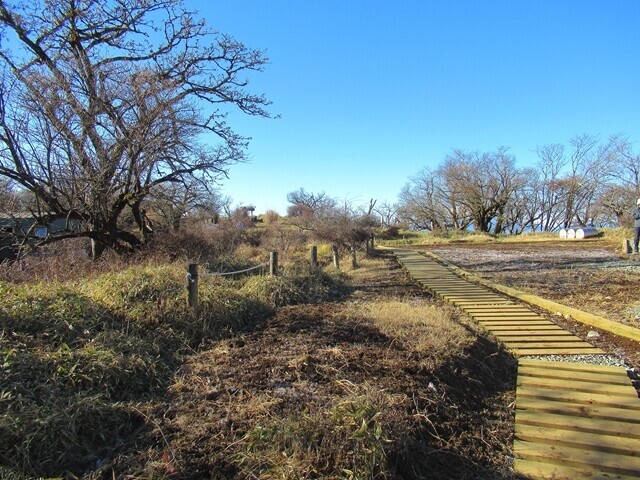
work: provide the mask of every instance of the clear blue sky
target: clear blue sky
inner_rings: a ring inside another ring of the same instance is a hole
[[[233,166],[221,190],[237,204],[255,204],[259,213],[271,209],[286,212],[286,193],[301,188],[364,204],[371,198],[393,203],[408,178],[424,166],[437,166],[453,148],[486,151],[508,145],[521,167],[536,162],[536,145],[566,142],[575,135],[589,133],[605,138],[614,133],[626,133],[632,141],[640,142],[640,0],[417,1],[349,0],[193,0],[192,4],[214,29],[230,34],[250,47],[265,50],[270,60],[265,72],[250,77],[250,89],[265,94],[273,102],[270,111],[282,117],[274,120],[231,115],[230,124],[242,135],[252,137],[249,163]]]

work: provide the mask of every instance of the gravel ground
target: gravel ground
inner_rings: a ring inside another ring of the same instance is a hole
[[[621,358],[615,355],[601,355],[546,355],[524,356],[519,358],[524,359],[531,359],[561,362],[567,362],[580,363],[592,365],[614,366],[619,367],[628,367],[627,363]]]

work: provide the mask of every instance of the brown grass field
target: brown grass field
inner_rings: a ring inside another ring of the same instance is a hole
[[[104,274],[84,283],[36,284],[0,283],[1,355],[0,478],[52,477],[102,479],[403,479],[513,479],[512,452],[516,362],[512,355],[457,310],[417,287],[387,252],[375,258],[361,259],[361,268],[316,278],[301,268],[294,283],[285,278],[258,277],[236,281],[202,280],[202,317],[192,317],[184,305],[182,268],[154,266]],[[422,247],[465,269],[495,281],[636,327],[640,260],[618,254],[615,244],[600,239],[581,242],[452,242]],[[593,343],[638,367],[638,344],[605,334]],[[558,323],[584,337],[590,329],[570,319],[558,318]]]

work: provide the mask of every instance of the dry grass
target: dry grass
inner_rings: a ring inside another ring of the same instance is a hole
[[[331,472],[330,478],[349,480],[361,478],[385,478],[381,468],[385,463],[385,447],[389,440],[379,418],[382,410],[391,408],[398,403],[394,396],[366,385],[351,385],[351,391],[333,398],[330,403],[311,410],[304,410],[291,415],[266,417],[244,435],[240,442],[241,449],[233,456],[235,462],[242,467],[242,477],[247,478],[259,478],[267,480],[307,478],[325,478]]]
[[[443,313],[415,286],[409,283],[401,268],[385,259],[362,259],[361,267],[350,272],[351,293],[340,301],[282,307],[258,329],[243,332],[240,336],[208,343],[208,348],[192,354],[172,378],[170,408],[161,410],[158,429],[165,433],[162,440],[158,434],[144,459],[131,455],[112,466],[117,476],[133,472],[142,477],[281,479],[322,478],[334,480],[420,478],[508,478],[509,438],[511,431],[515,363],[496,345],[458,325],[454,314],[444,307]]]
[[[414,300],[408,301],[395,300],[374,302],[366,305],[366,314],[383,333],[393,338],[408,349],[417,352],[421,357],[429,360],[437,367],[445,363],[451,358],[459,355],[475,341],[475,337],[455,320],[455,312],[451,309],[422,300]]]
[[[77,476],[108,460],[121,445],[132,439],[141,425],[153,429],[136,405],[164,395],[173,371],[205,341],[222,338],[264,319],[276,306],[318,299],[329,294],[333,280],[340,278],[302,267],[285,277],[246,279],[230,281],[218,277],[202,276],[200,284],[200,313],[197,317],[186,304],[184,264],[130,266],[120,271],[110,270],[82,280],[27,283],[0,282],[0,467],[13,474],[33,477],[58,476],[66,470]]]

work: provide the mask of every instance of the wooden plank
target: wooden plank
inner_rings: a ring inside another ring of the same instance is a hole
[[[546,318],[530,310],[527,311],[520,311],[516,312],[512,311],[507,311],[499,312],[501,311],[483,312],[465,312],[474,318],[483,319],[481,318],[490,317],[501,318],[501,317],[518,319],[517,318],[525,317]]]
[[[605,353],[602,350],[595,348],[590,349],[586,348],[579,348],[547,349],[513,349],[514,353],[519,356],[542,355],[569,355],[592,354],[601,354]]]
[[[555,342],[578,341],[583,341],[578,337],[572,336],[571,334],[567,335],[548,334],[544,335],[527,335],[523,336],[505,335],[495,335],[498,337],[504,342]]]
[[[469,305],[476,305],[480,304],[489,305],[498,305],[508,303],[508,301],[504,300],[497,300],[493,301],[463,301],[449,302],[451,303],[455,303],[456,306]]]
[[[442,294],[435,290],[434,290],[436,294],[450,301],[456,300],[471,301],[481,301],[498,300],[502,301],[505,298],[496,295],[488,294],[484,295],[478,294],[469,295],[455,294]]]
[[[610,473],[599,472],[591,470],[584,470],[578,469],[564,465],[559,465],[522,459],[516,459],[514,465],[514,471],[531,479],[550,480],[636,480],[640,477],[634,476],[629,476]]]
[[[537,330],[531,329],[526,329],[526,327],[519,326],[515,329],[503,330],[499,330],[500,327],[492,327],[489,329],[491,333],[498,337],[507,337],[530,336],[534,336],[538,335],[543,336],[556,336],[573,337],[572,333],[558,327],[557,329],[551,328],[541,328]]]
[[[491,298],[505,298],[504,296],[488,291],[484,290],[476,291],[472,289],[464,290],[450,291],[445,288],[440,287],[436,285],[431,285],[432,289],[444,295],[447,295],[452,297],[463,298],[467,297],[480,299],[488,297]]]
[[[484,327],[495,335],[503,335],[513,333],[520,335],[526,332],[532,333],[552,331],[559,332],[564,330],[554,324],[535,325],[529,326],[520,324],[514,325],[506,325],[499,323],[495,325],[489,325],[483,324]]]
[[[596,451],[587,449],[567,447],[559,448],[547,445],[533,444],[529,442],[514,441],[514,451],[518,457],[533,460],[544,461],[551,464],[569,466],[574,468],[585,469],[593,471],[612,473],[622,475],[640,475],[640,458],[632,456]]]
[[[546,360],[534,359],[523,359],[519,361],[519,366],[526,367],[530,367],[551,368],[559,370],[565,370],[578,372],[583,371],[596,372],[604,374],[622,374],[626,376],[626,372],[624,367],[605,365],[590,365],[573,362],[554,362]]]
[[[640,399],[631,397],[621,397],[617,395],[588,392],[584,392],[572,390],[561,390],[545,388],[534,386],[521,385],[517,389],[517,401],[521,399],[533,399],[578,405],[597,406],[603,406],[638,411],[640,417]]]
[[[473,319],[481,324],[502,322],[504,324],[522,324],[532,322],[543,322],[546,324],[555,325],[550,321],[542,317],[529,316],[531,317],[510,318],[500,317],[484,317],[480,319]]]
[[[439,296],[449,299],[483,299],[504,298],[499,296],[490,294],[486,294],[479,292],[453,292],[441,289],[435,288],[431,289]]]
[[[596,348],[591,345],[579,339],[576,341],[570,341],[548,342],[541,342],[519,341],[508,341],[509,347],[517,349],[522,348],[534,348],[538,349],[559,348]],[[505,339],[504,342],[508,342]]]
[[[640,455],[637,440],[620,437],[604,437],[603,435],[588,433],[582,433],[578,434],[569,430],[553,429],[535,426],[519,424],[516,421],[515,430],[515,439],[519,440],[543,444],[574,448],[579,448],[608,453],[614,453],[622,455],[636,456]]]
[[[514,304],[507,307],[502,307],[502,309],[507,310],[516,310],[514,311],[522,310],[531,311],[531,308],[528,307],[521,304],[515,303]],[[490,307],[482,306],[478,306],[476,307],[468,307],[464,310],[473,310],[484,311],[492,308]]]
[[[431,285],[428,287],[439,295],[455,297],[461,298],[470,297],[477,298],[492,297],[496,297],[496,295],[489,294],[485,292],[474,290],[455,290],[447,289]],[[499,298],[505,298],[498,295]]]
[[[504,306],[486,306],[485,308],[471,307],[467,306],[462,308],[465,314],[471,316],[480,316],[488,314],[497,314],[501,315],[514,314],[520,314],[537,315],[536,313],[530,310],[524,309],[513,309],[511,305]]]
[[[516,411],[516,423],[523,425],[529,425],[557,429],[573,430],[576,433],[589,433],[605,435],[608,437],[602,441],[607,441],[610,437],[616,437],[640,439],[640,426],[636,423],[630,423],[617,421],[592,418],[587,418],[570,415],[551,413],[536,412],[521,410]],[[636,442],[638,448],[640,448],[640,442]]]
[[[469,283],[463,280],[457,281],[445,281],[439,278],[435,278],[413,277],[419,283],[425,284],[434,287],[439,286],[443,288],[456,288],[465,289],[470,287]]]
[[[538,320],[534,319],[528,319],[524,320],[484,320],[477,322],[484,326],[502,326],[506,327],[513,326],[511,327],[542,326],[550,327],[555,324],[543,319]]]
[[[474,291],[482,293],[490,292],[488,289],[480,287],[475,286],[467,282],[461,281],[463,282],[454,282],[434,283],[432,288],[437,288],[443,290],[450,291],[455,293],[462,292]]]
[[[612,407],[585,405],[577,405],[563,402],[559,402],[526,398],[521,397],[517,401],[517,411],[526,411],[552,413],[571,415],[579,417],[628,422],[636,424],[640,424],[640,415],[636,411]]]
[[[555,379],[532,377],[518,375],[517,382],[517,387],[533,387],[540,388],[559,389],[563,390],[596,394],[612,395],[631,398],[638,400],[638,394],[632,386],[612,385],[580,381],[569,381],[562,379]]]
[[[519,365],[518,372],[518,376],[524,376],[542,378],[549,378],[562,379],[568,381],[575,381],[575,380],[602,384],[603,383],[610,384],[625,385],[633,388],[630,380],[621,368],[616,372],[596,372],[588,370],[575,370],[556,368],[555,366],[547,367]]]

